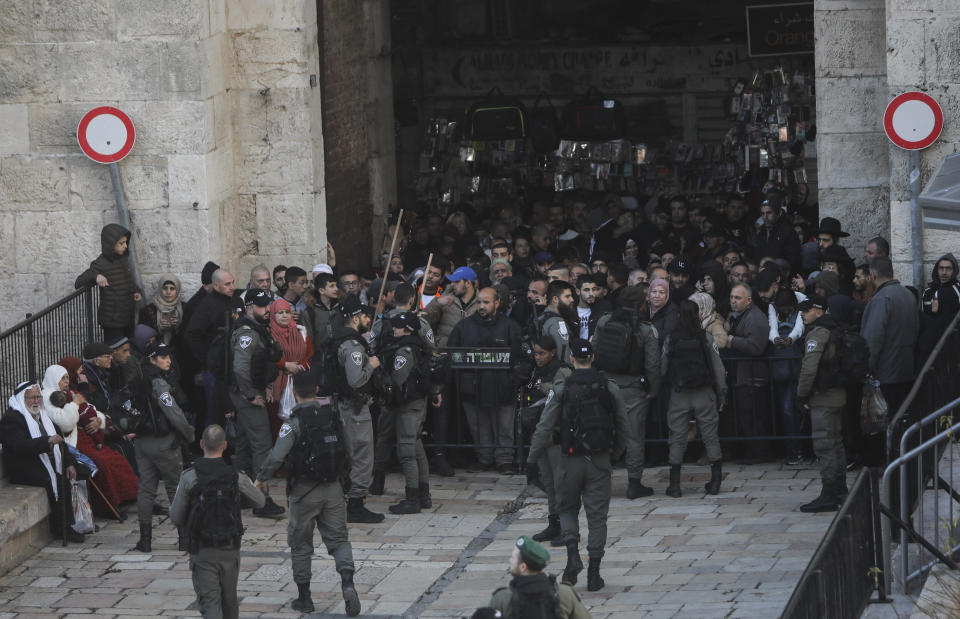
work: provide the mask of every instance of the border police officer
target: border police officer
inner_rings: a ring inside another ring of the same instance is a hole
[[[828,312],[828,301],[820,295],[812,294],[797,306],[807,330],[797,390],[798,403],[810,411],[811,431],[815,455],[821,460],[822,491],[816,499],[800,507],[800,511],[813,513],[837,510],[847,493],[845,474],[845,455],[842,440],[842,411],[846,401],[846,391],[844,386],[836,382],[835,371],[829,371],[826,365],[832,365],[836,371],[836,345],[830,342],[831,331],[837,328],[838,323]]]
[[[231,348],[233,352],[232,379],[230,398],[236,410],[238,437],[234,464],[238,470],[249,471],[259,470],[271,448],[271,434],[266,406],[266,389],[275,379],[278,372],[277,363],[282,355],[282,349],[273,339],[267,328],[270,316],[268,307],[272,300],[268,292],[258,289],[251,289],[246,292],[244,297],[246,312],[239,320],[231,336]],[[286,511],[274,502],[265,489],[265,506],[253,511],[256,516],[279,517]]]
[[[200,539],[191,539],[190,562],[193,583],[201,613],[206,618],[236,619],[239,615],[237,592],[240,559],[239,554],[242,529],[239,510],[241,497],[244,503],[256,507],[263,507],[264,496],[244,473],[236,471],[221,458],[227,445],[224,429],[218,425],[211,425],[204,430],[200,443],[204,455],[196,460],[193,467],[182,473],[170,511],[171,520],[180,528],[188,527],[190,514],[197,508],[196,502],[200,500],[200,494],[207,485],[223,481],[236,479],[236,489],[240,495],[237,499],[235,518],[239,527],[235,538],[215,546],[208,546]]]
[[[543,572],[550,558],[549,552],[539,543],[524,535],[516,541],[509,562],[509,572],[513,577],[508,587],[499,588],[494,593],[488,606],[501,612],[504,617],[518,618],[527,616],[532,612],[541,611],[541,616],[555,617],[559,619],[589,619],[590,615],[571,586],[564,584],[557,585],[554,579]]]
[[[287,530],[294,580],[298,588],[298,597],[290,606],[299,612],[308,613],[314,610],[310,592],[314,527],[318,529],[329,554],[334,557],[336,570],[341,576],[341,588],[347,614],[355,617],[361,610],[359,598],[353,581],[354,567],[351,545],[348,538],[342,483],[349,467],[350,451],[342,444],[345,434],[337,412],[331,408],[329,398],[316,398],[317,384],[312,374],[303,372],[294,376],[293,385],[296,404],[289,419],[282,425],[276,442],[257,477],[256,485],[262,486],[283,463],[288,475],[288,504],[290,511]],[[307,460],[315,455],[314,460],[323,464],[317,469],[308,468]],[[321,447],[330,449],[321,453],[310,451]],[[324,434],[318,437],[312,433],[315,428]]]
[[[562,533],[568,552],[568,561],[563,573],[563,581],[574,586],[583,565],[578,552],[579,533],[578,513],[582,504],[586,513],[589,530],[587,548],[589,556],[588,591],[596,591],[604,586],[599,570],[607,535],[607,519],[611,494],[612,461],[623,455],[628,425],[623,401],[616,383],[591,367],[593,360],[593,348],[586,340],[577,340],[572,345],[571,359],[574,369],[563,383],[554,384],[533,438],[527,461],[528,466],[536,462],[551,443],[555,430],[561,434],[561,456],[555,474]],[[600,419],[606,418],[606,426],[600,433],[600,441],[594,445],[586,445],[582,435],[569,436],[573,418],[582,419],[590,413],[591,427]],[[579,397],[566,396],[575,389]]]

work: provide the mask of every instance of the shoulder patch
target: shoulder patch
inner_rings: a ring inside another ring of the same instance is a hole
[[[806,351],[808,352],[812,352],[813,351],[817,348],[817,341],[812,339],[807,341],[806,347]]]
[[[544,401],[544,406],[548,405],[554,397],[555,393],[553,389],[552,389],[548,392],[546,400]]]
[[[246,349],[251,345],[253,337],[249,335],[241,335],[238,341],[241,349]]]
[[[173,403],[173,398],[169,392],[163,392],[158,398],[162,404],[168,407],[172,407]]]
[[[405,365],[407,360],[404,356],[400,355],[396,355],[394,362],[394,370],[399,371]]]
[[[558,323],[558,332],[561,337],[565,338],[568,336],[568,332],[566,322],[561,319]]]
[[[363,360],[363,355],[361,351],[355,351],[351,353],[351,359],[355,365],[362,368]]]
[[[288,435],[292,432],[292,427],[287,423],[283,423],[279,431],[279,436],[280,438],[284,437]]]

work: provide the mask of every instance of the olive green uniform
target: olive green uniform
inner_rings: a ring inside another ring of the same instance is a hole
[[[588,522],[588,535],[587,550],[591,558],[603,557],[607,534],[607,518],[611,494],[612,459],[619,458],[624,452],[628,426],[624,403],[616,382],[608,378],[607,386],[614,404],[614,447],[609,451],[584,455],[560,453],[559,464],[554,471],[563,542],[568,545],[579,541],[579,528],[578,515],[582,503]],[[548,396],[543,413],[533,436],[527,462],[534,463],[538,461],[553,442],[554,431],[560,431],[565,383],[555,383]]]
[[[421,429],[425,421],[427,406],[426,396],[422,396],[405,403],[390,406],[396,423],[396,437],[397,453],[404,475],[406,488],[419,488],[428,484],[429,480],[428,462],[421,439]],[[411,345],[402,345],[394,354],[392,365],[389,369],[394,394],[401,394],[417,363],[417,356]],[[422,351],[421,355],[429,354],[429,351]],[[431,393],[439,390],[431,387]]]
[[[557,585],[558,619],[590,619],[590,615],[572,587],[566,584]],[[494,592],[488,606],[500,611],[505,617],[511,611],[513,594],[512,587],[501,587]],[[531,578],[530,575],[524,578]]]
[[[266,390],[267,383],[256,378],[259,373],[266,377],[265,368],[256,366],[263,363],[268,356],[267,348],[273,344],[272,340],[267,342],[259,331],[242,320],[231,335],[231,348],[233,352],[233,378],[231,382],[230,399],[235,408],[238,433],[234,463],[236,469],[251,474],[260,469],[267,454],[270,450],[272,435],[266,406],[254,405],[253,401],[258,395],[266,402]]]
[[[311,579],[311,562],[314,548],[313,541],[314,525],[318,529],[329,554],[334,558],[337,572],[354,571],[352,547],[349,542],[343,489],[339,481],[324,482],[302,479],[288,480],[287,496],[289,515],[287,530],[288,542],[290,548],[294,581],[299,584],[309,583]],[[276,442],[258,475],[258,480],[268,480],[284,462],[299,440],[301,430],[298,411],[306,407],[318,407],[329,401],[323,397],[315,401],[299,403],[292,409],[290,418],[282,425]]]
[[[648,322],[637,322],[634,333],[635,341],[634,345],[643,351],[644,366],[642,373],[636,375],[607,373],[611,378],[616,381],[626,406],[626,414],[628,422],[628,431],[626,445],[626,462],[629,479],[641,480],[644,469],[646,426],[651,401],[660,390],[661,379],[660,364],[660,345],[658,332],[654,326]],[[599,331],[611,318],[611,313],[599,318],[596,329]]]
[[[374,373],[375,369],[369,362],[366,348],[354,340],[348,339],[341,343],[338,349],[338,361],[345,371],[347,383],[352,389],[361,391],[351,394],[339,394],[334,400],[343,425],[347,447],[350,453],[351,462],[349,498],[363,499],[367,496],[372,477],[374,457],[374,435],[369,405],[370,399],[365,390]]]
[[[687,437],[691,418],[695,419],[710,462],[714,463],[722,460],[722,453],[719,440],[719,409],[725,399],[727,387],[725,369],[711,334],[705,332],[707,359],[713,374],[713,385],[684,389],[668,385],[669,401],[667,412],[667,422],[669,430],[669,465],[682,465],[687,445]],[[667,379],[670,361],[669,356],[669,336],[663,348],[661,367],[662,376]]]
[[[398,435],[396,406],[381,406],[377,422],[375,446],[374,470],[381,471],[386,468],[390,460],[392,451],[397,444],[396,439]],[[385,313],[382,319],[378,318],[371,327],[372,338],[371,345],[375,350],[385,323],[392,333],[392,329],[389,325],[389,319],[405,311],[412,311],[399,308],[393,308]],[[433,330],[423,316],[419,317],[420,327],[418,334],[419,338],[428,354],[436,349]],[[426,413],[424,408],[424,418]]]
[[[194,589],[197,595],[199,609],[204,619],[236,619],[239,615],[237,592],[240,558],[240,548],[228,545],[222,548],[208,547],[199,547],[198,551],[190,554],[190,566]],[[174,500],[171,505],[170,518],[177,527],[185,527],[191,508],[191,492],[197,484],[197,472],[191,467],[181,475]],[[238,473],[238,487],[245,506],[262,507],[265,502],[264,496],[244,473]]]
[[[558,444],[551,442],[537,463],[545,494],[547,495],[548,511],[548,516],[558,516],[557,492],[554,471],[559,465],[560,455],[560,449]],[[540,390],[546,397],[555,385],[562,382],[572,371],[570,367],[565,365],[559,368],[550,380],[540,380],[538,384],[531,386]]]
[[[804,349],[797,389],[798,405],[808,404],[810,409],[811,429],[814,452],[821,461],[821,476],[825,483],[842,483],[845,487],[845,454],[842,442],[842,411],[846,401],[846,391],[843,385],[830,386],[831,378],[818,373],[822,361],[833,361],[837,351],[833,345],[828,345],[830,337],[830,328],[837,325],[829,314],[825,314],[808,327],[804,340]]]

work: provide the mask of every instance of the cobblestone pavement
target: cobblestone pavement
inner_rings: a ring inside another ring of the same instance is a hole
[[[834,514],[801,514],[796,508],[820,492],[816,469],[771,466],[728,466],[720,496],[706,497],[701,488],[710,475],[707,467],[685,466],[682,499],[666,498],[667,467],[648,470],[645,481],[657,489],[654,497],[629,501],[622,497],[627,482],[624,469],[615,471],[608,543],[601,570],[607,586],[597,593],[586,593],[584,572],[576,589],[594,618],[777,618]],[[460,473],[455,479],[432,478],[434,508],[417,515],[391,516],[378,525],[351,525],[350,536],[358,566],[356,578],[365,617],[460,617],[485,604],[494,589],[507,583],[506,562],[514,539],[544,527],[545,499],[538,493],[527,498],[523,477]],[[156,517],[152,555],[130,550],[138,537],[134,518],[123,523],[107,522],[82,545],[51,544],[0,579],[0,619],[16,617],[71,617],[198,616],[185,554],[176,551],[176,533],[165,517]],[[241,617],[295,617],[288,604],[295,595],[286,540],[286,521],[259,520],[244,512],[246,525],[239,585]],[[344,616],[338,578],[317,534],[313,586],[317,616]],[[394,473],[388,477],[387,494],[367,501],[373,509],[383,511],[402,496],[402,478]],[[565,562],[565,550],[555,548],[548,571],[559,574]],[[273,494],[282,494],[281,482],[274,484]]]

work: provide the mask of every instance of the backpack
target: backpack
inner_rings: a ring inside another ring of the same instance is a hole
[[[527,592],[520,588],[511,587],[511,603],[506,615],[506,619],[553,619],[561,616],[559,607],[558,588],[555,576],[547,575],[548,582],[536,592]]]
[[[398,371],[396,354],[402,347],[407,347],[412,351],[413,359],[413,366],[405,383],[398,388],[394,387],[392,391],[392,404],[397,405],[405,404],[424,397],[430,392],[431,382],[431,367],[420,345],[418,336],[411,336],[418,339],[416,343],[405,342],[398,346],[394,346],[388,349],[384,357],[384,366],[392,371]],[[392,384],[392,377],[389,378]]]
[[[143,426],[146,420],[146,416],[142,410],[142,403],[138,404],[137,400],[129,388],[124,387],[110,393],[107,411],[112,422],[124,434],[137,433]]]
[[[310,367],[317,381],[319,396],[330,397],[337,395],[348,397],[355,394],[356,390],[351,387],[347,381],[345,369],[339,362],[338,353],[340,347],[346,340],[353,340],[364,346],[366,345],[358,333],[354,332],[347,334],[332,335],[327,341],[319,357],[320,363],[315,363]]]
[[[476,103],[467,112],[467,129],[470,141],[484,141],[522,139],[527,135],[525,119],[526,114],[522,104],[519,100],[512,99],[505,97],[499,88],[494,88],[488,93],[487,98]]]
[[[637,316],[616,312],[602,324],[598,325],[594,336],[593,345],[595,353],[595,365],[601,370],[617,374],[640,375],[644,370],[644,352],[640,344],[637,340]]]
[[[869,360],[870,356],[868,343],[859,333],[856,329],[846,326],[839,326],[831,331],[827,346],[832,346],[834,350],[833,360],[829,367],[827,376],[834,376],[832,383],[837,386],[862,386],[866,380],[869,372]]]
[[[564,138],[576,140],[597,141],[606,141],[624,137],[627,131],[627,121],[624,107],[618,101],[606,98],[595,87],[591,87],[583,96],[572,101],[564,108],[562,125]]]
[[[336,482],[346,470],[347,458],[347,450],[336,410],[331,405],[301,407],[294,413],[300,421],[300,437],[292,451],[290,474],[290,479],[303,479],[321,482]]]
[[[194,554],[202,547],[220,548],[230,545],[239,546],[244,530],[241,519],[240,504],[240,493],[236,474],[232,472],[229,480],[221,478],[211,480],[204,484],[199,483],[192,489],[190,505],[186,526],[189,538],[189,551]]]
[[[671,337],[669,348],[669,355],[668,378],[675,389],[682,390],[714,385],[714,378],[706,348],[707,343],[704,332],[700,332],[692,339],[685,338]]]
[[[597,453],[609,450],[614,444],[614,404],[608,389],[606,376],[595,369],[573,371],[564,382],[562,409],[561,448],[563,454],[584,454]]]
[[[546,94],[542,92],[534,102],[533,108],[528,115],[529,133],[533,150],[538,154],[545,155],[556,151],[560,144],[560,126],[556,112]],[[540,106],[541,100],[546,100],[545,105]]]

